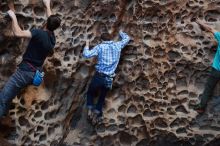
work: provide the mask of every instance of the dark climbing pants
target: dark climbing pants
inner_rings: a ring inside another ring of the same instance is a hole
[[[208,101],[211,97],[213,93],[213,91],[216,85],[220,79],[220,71],[219,71],[214,68],[213,67],[208,77],[207,82],[206,82],[204,91],[201,97],[201,103],[200,101],[201,106],[206,107]]]
[[[93,78],[89,86],[89,88],[87,94],[87,108],[91,109],[95,109],[96,110],[101,114],[102,114],[102,110],[105,100],[105,96],[106,98],[107,93],[111,88],[112,86],[113,78],[109,76],[103,74],[97,73],[96,73]],[[95,96],[97,92],[99,93],[99,97],[96,105],[94,107],[94,105],[93,101]]]
[[[0,117],[4,116],[8,111],[9,107],[10,104],[13,98],[20,92],[22,88],[26,87],[28,85],[32,84],[33,79],[35,72],[26,71],[20,70],[22,69],[17,69],[15,73],[11,76],[0,93]]]

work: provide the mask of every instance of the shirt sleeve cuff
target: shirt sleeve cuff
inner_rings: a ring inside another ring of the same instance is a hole
[[[119,33],[122,37],[125,33],[123,31],[120,31]]]
[[[90,47],[86,46],[85,45],[84,50],[89,50],[89,48]]]

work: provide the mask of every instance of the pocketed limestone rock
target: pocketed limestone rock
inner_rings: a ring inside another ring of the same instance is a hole
[[[54,54],[47,59],[44,65],[45,76],[44,85],[37,88],[32,86],[27,87],[15,98],[10,111],[10,116],[16,131],[11,131],[11,136],[2,135],[10,142],[18,145],[51,146],[57,146],[63,144],[71,146],[88,145],[135,145],[139,146],[178,145],[219,145],[219,121],[218,98],[214,98],[209,104],[206,113],[201,116],[192,110],[192,105],[198,102],[198,98],[203,90],[206,78],[211,65],[216,46],[213,36],[209,33],[202,30],[195,22],[196,18],[204,20],[211,26],[220,30],[219,23],[220,17],[218,1],[201,0],[197,1],[193,0],[164,0],[105,0],[101,1],[81,0],[52,0],[53,12],[57,13],[62,19],[62,26],[55,33],[58,40],[54,49]],[[82,53],[86,38],[90,39],[92,47],[100,43],[100,34],[108,31],[115,34],[114,41],[119,39],[118,33],[120,29],[125,30],[131,37],[129,44],[122,50],[121,57],[114,82],[112,91],[107,96],[104,109],[104,120],[102,124],[93,127],[87,120],[85,106],[85,94],[94,72],[95,59],[83,59]],[[1,14],[8,9],[5,1],[0,1],[0,87],[2,88],[21,60],[22,54],[25,50],[28,40],[14,38],[11,29],[10,21],[6,22]],[[46,20],[45,11],[41,2],[34,0],[15,0],[15,6],[20,27],[30,29],[34,27],[41,27]],[[219,95],[219,85],[217,85],[214,95]],[[73,128],[69,129],[71,124]]]

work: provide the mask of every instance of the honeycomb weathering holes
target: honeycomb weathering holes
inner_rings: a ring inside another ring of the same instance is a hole
[[[162,143],[173,144],[203,145],[207,143],[215,145],[220,125],[218,117],[215,121],[210,121],[208,116],[197,117],[190,104],[196,103],[199,96],[202,92],[213,54],[214,40],[209,34],[201,30],[194,22],[196,17],[204,20],[218,27],[219,19],[219,1],[192,0],[188,1],[169,1],[153,0],[148,1],[140,0],[132,0],[126,1],[122,0],[98,1],[81,0],[69,1],[67,5],[63,1],[53,0],[53,11],[59,14],[62,20],[62,27],[56,31],[57,41],[54,53],[46,62],[44,67],[49,76],[43,89],[30,94],[30,90],[26,90],[25,94],[34,101],[27,110],[26,104],[27,100],[23,100],[24,94],[15,99],[10,113],[15,121],[18,137],[14,138],[13,142],[19,145],[56,145],[63,139],[67,145],[116,145],[135,145],[139,146],[156,145]],[[111,93],[117,92],[117,95],[108,94],[104,112],[105,123],[96,128],[80,126],[84,121],[82,116],[80,120],[78,130],[72,129],[67,136],[63,137],[67,131],[64,127],[69,127],[69,123],[64,121],[73,102],[75,108],[80,107],[81,100],[93,74],[95,61],[82,59],[82,51],[85,44],[85,33],[87,33],[93,47],[100,42],[100,34],[107,31],[111,32],[120,29],[126,30],[132,39],[128,46],[123,49]],[[0,44],[4,41],[4,45],[0,45],[0,84],[1,88],[16,68],[15,63],[18,63],[28,42],[13,38],[8,25],[0,18]],[[27,29],[35,26],[39,27],[47,19],[41,3],[34,3],[30,6],[26,1],[16,0],[15,5],[20,25]],[[1,12],[8,10],[5,2],[0,3]],[[121,1],[126,3],[125,11],[121,14]],[[120,15],[122,22],[115,26]],[[211,112],[218,115],[216,107]],[[200,129],[199,125],[207,125]],[[32,17],[33,11],[36,16]]]

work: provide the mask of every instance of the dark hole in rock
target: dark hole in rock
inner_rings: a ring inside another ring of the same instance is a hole
[[[143,139],[137,143],[136,146],[149,146],[149,141],[147,139]]]
[[[106,130],[111,131],[117,131],[118,127],[117,125],[113,124],[109,126],[108,126]]]
[[[173,51],[169,51],[168,53],[169,61],[173,62],[181,58],[180,54],[177,52]]]
[[[39,140],[40,141],[45,141],[47,137],[46,134],[42,134],[44,135],[40,135]]]
[[[49,127],[48,130],[48,134],[49,136],[54,133],[55,129],[53,127]]]
[[[28,120],[23,116],[22,116],[20,117],[19,117],[18,121],[20,126],[25,126],[29,127],[30,125]]]
[[[47,112],[44,117],[46,121],[47,120],[54,119],[56,117],[57,113],[57,111],[55,110],[51,112]]]
[[[155,127],[156,126],[161,128],[165,128],[169,126],[168,125],[165,120],[166,119],[160,118],[158,118],[154,120]]]
[[[126,106],[125,105],[121,105],[118,109],[118,112],[125,112],[126,110]]]
[[[43,131],[44,129],[44,127],[40,126],[38,126],[37,129],[38,133],[39,131]]]
[[[42,112],[41,111],[37,111],[34,116],[36,118],[38,118],[42,116]]]
[[[176,118],[170,125],[171,128],[176,127],[182,126],[186,126],[187,122],[188,123],[187,119],[183,118]]]
[[[188,112],[185,108],[185,107],[181,105],[177,107],[176,107],[175,111],[177,112],[181,112],[187,114]]]
[[[127,145],[131,145],[133,140],[134,136],[129,134],[125,132],[120,132],[120,134],[119,139],[121,144],[124,145],[122,144]]]
[[[136,113],[137,111],[137,109],[135,105],[132,105],[128,108],[127,113]]]
[[[98,133],[102,133],[105,132],[106,127],[105,126],[104,124],[101,124],[97,126],[96,130]],[[108,128],[108,130],[112,131],[116,131],[114,130],[118,128],[116,127],[112,129]]]
[[[47,101],[42,103],[41,110],[45,110],[48,109],[49,105],[49,100]]]
[[[187,133],[186,128],[178,128],[176,131],[177,134],[186,133]]]

